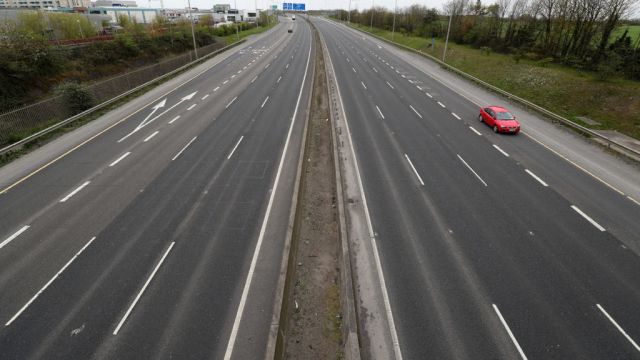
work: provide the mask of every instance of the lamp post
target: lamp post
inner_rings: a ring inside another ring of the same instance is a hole
[[[395,1],[394,12],[393,20],[392,31],[392,41],[394,40],[395,32],[396,15],[397,11],[397,0]]]
[[[448,24],[447,34],[446,37],[445,44],[442,56],[442,61],[445,62],[446,53],[449,39],[451,24],[452,22],[453,10],[452,8]]]
[[[234,18],[235,20],[236,33],[237,37],[237,41],[241,40],[240,39],[239,36],[239,32],[238,21],[239,11],[237,7],[237,2],[238,1],[234,0],[234,5],[236,13]]]
[[[370,27],[370,31],[372,31],[373,20],[374,14],[374,1],[372,0],[371,14]]]
[[[190,0],[188,0],[188,13],[190,20],[193,43],[195,58],[198,59],[197,48],[195,36],[194,24],[194,20],[192,16],[190,2]]]
[[[350,15],[351,9],[351,0],[349,0],[348,11],[348,22],[350,25],[350,17],[351,13]]]

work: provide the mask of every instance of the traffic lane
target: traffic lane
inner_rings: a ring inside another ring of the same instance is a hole
[[[162,132],[146,142],[141,140],[115,156],[78,183],[92,182],[68,201],[71,205],[61,204],[57,198],[48,206],[41,209],[32,216],[37,220],[30,222],[31,228],[8,246],[0,253],[3,268],[0,286],[15,289],[23,289],[26,295],[31,294],[33,285],[45,282],[50,273],[61,265],[75,250],[84,241],[84,237],[97,232],[104,226],[142,190],[151,179],[166,166],[182,147],[212,121],[216,121],[215,116],[225,108],[222,104],[213,103],[209,105],[204,104],[192,110],[182,114],[183,118],[172,124],[163,121],[164,126],[177,129]],[[84,236],[73,236],[75,241],[69,241],[69,234],[65,235],[65,229]],[[147,139],[155,133],[145,129],[143,138]],[[274,74],[265,81],[276,84]],[[90,224],[86,225],[86,214],[92,214]],[[21,279],[16,285],[17,273],[22,274]],[[15,294],[11,292],[2,295],[13,298]],[[33,262],[40,264],[33,272]],[[12,311],[11,307],[5,307],[6,311]],[[25,275],[26,271],[35,278]],[[58,246],[64,240],[65,246]],[[24,281],[26,277],[34,281]],[[45,267],[51,271],[42,271]],[[75,184],[68,191],[74,188]]]
[[[420,137],[420,138],[424,143],[424,137]],[[394,114],[398,112],[396,111],[391,112]],[[570,213],[569,215],[571,215]],[[510,223],[509,221],[508,223]]]
[[[413,173],[399,151],[390,151],[395,141],[387,139],[394,137],[379,124],[383,123],[373,106],[355,98],[359,84],[350,87],[348,82],[341,82],[346,109],[350,117],[355,146],[361,166],[366,195],[369,199],[374,229],[378,234],[378,242],[382,248],[390,246],[389,252],[383,251],[382,261],[390,289],[391,303],[395,313],[400,315],[396,317],[402,351],[409,358],[440,357],[468,357],[472,350],[486,355],[499,354],[505,357],[513,353],[511,345],[505,342],[501,328],[488,311],[468,311],[484,304],[482,291],[474,288],[459,270],[458,259],[453,258],[442,243],[436,242],[430,250],[444,255],[426,261],[417,251],[423,238],[441,238],[443,230],[433,218],[426,217],[414,222],[408,220],[413,217],[408,213],[426,214],[425,206],[411,190],[420,186]],[[339,70],[339,64],[336,68],[339,81],[347,78],[351,69]],[[447,273],[446,282],[435,276],[435,268],[441,268]],[[430,340],[429,347],[424,346],[425,338]],[[462,336],[468,332],[478,335]],[[435,262],[434,268],[427,264]],[[430,299],[426,306],[425,299]],[[470,181],[469,186],[476,185]],[[411,334],[422,334],[418,337]]]
[[[523,123],[525,137],[514,138],[490,135],[488,128],[478,125],[473,125],[473,121],[477,116],[479,104],[473,104],[470,99],[466,99],[446,86],[429,77],[420,77],[421,72],[414,69],[412,65],[404,63],[394,53],[383,47],[389,56],[383,55],[384,59],[391,61],[392,66],[401,73],[410,73],[412,77],[418,81],[420,87],[427,93],[433,96],[434,101],[441,100],[448,108],[457,109],[452,114],[463,119],[470,126],[495,140],[496,144],[508,154],[513,154],[514,159],[535,170],[545,178],[552,178],[557,179],[558,189],[570,202],[578,204],[606,224],[607,228],[636,253],[640,253],[640,245],[635,234],[640,231],[640,224],[635,220],[640,214],[640,207],[634,197],[623,192],[614,186],[597,177],[562,155],[556,153],[534,137],[528,134],[527,123]],[[394,58],[398,61],[388,60]]]
[[[0,209],[0,214],[4,220],[0,225],[0,233],[9,233],[12,229],[12,224],[25,219],[42,207],[54,197],[76,182],[78,172],[85,172],[93,170],[97,163],[105,163],[114,153],[113,147],[110,142],[115,138],[120,139],[141,124],[149,114],[154,111],[152,107],[158,105],[162,100],[150,105],[148,111],[139,112],[100,136],[100,138],[83,147],[81,151],[75,151],[64,159],[67,163],[55,169],[51,167],[45,168],[46,174],[40,173],[18,186],[23,187],[30,185],[36,188],[24,189],[20,192],[14,189],[0,196],[0,200],[3,205]],[[235,74],[217,73],[217,65],[189,83],[189,84],[166,96],[166,106],[157,109],[155,113],[161,113],[195,91],[203,92],[215,88],[211,84],[218,81],[222,84],[224,76]],[[172,112],[167,113],[166,116],[173,116],[176,111],[184,110],[179,106]],[[57,193],[50,192],[50,186],[60,187]],[[192,98],[184,104],[186,109],[196,99]],[[68,171],[71,167],[76,171]],[[284,35],[281,39],[288,39]],[[223,63],[231,60],[227,59]],[[146,120],[152,120],[152,117]]]
[[[151,230],[158,228],[162,228],[165,226],[159,226],[161,224],[165,224],[167,220],[159,221],[157,226],[152,226],[146,227],[146,232],[141,232],[138,229],[138,233],[148,239],[144,241],[140,240],[136,241],[136,243],[140,243],[149,244],[153,242],[149,239],[154,239],[157,237],[148,235]],[[109,229],[116,229],[112,231],[117,231],[123,229],[131,228],[131,226],[123,225],[125,226],[110,226],[106,231],[108,235]],[[161,209],[167,208],[165,206],[144,206],[144,208]],[[116,236],[104,236],[110,238],[120,238],[116,233]],[[158,251],[142,251],[142,253],[154,253]],[[121,276],[113,276],[115,282],[118,278],[122,278],[122,274]],[[133,265],[129,266],[123,266],[118,268],[126,268],[130,269]],[[125,218],[129,219],[129,216],[124,215],[118,218]],[[132,264],[139,264],[139,261],[131,261]],[[57,287],[53,287],[50,291],[52,294]],[[93,298],[99,299],[103,298],[103,296],[96,296]],[[152,196],[152,198],[162,198],[162,196]],[[132,211],[133,214],[140,213],[140,211]],[[159,236],[164,232],[160,231],[160,233],[155,235]],[[26,316],[31,312],[27,312],[22,316]],[[151,190],[147,190],[145,193],[153,192]],[[96,261],[90,261],[90,263],[99,263]],[[80,265],[82,262],[80,261],[75,263]],[[136,253],[140,253],[140,251],[131,251]],[[168,183],[173,184],[173,181],[168,181]],[[132,276],[132,278],[140,278],[140,276],[136,277]],[[168,228],[172,228],[175,226],[168,226]],[[128,273],[131,274],[132,270],[129,270]],[[78,281],[75,281],[74,284],[78,284]],[[110,305],[114,301],[109,301]],[[14,324],[19,325],[19,321]],[[31,329],[31,333],[34,333],[33,329]],[[211,151],[207,151],[204,153],[208,153]],[[33,306],[37,306],[35,302]],[[188,177],[193,179],[193,176]],[[139,203],[137,200],[135,204]],[[81,259],[88,259],[85,257]],[[177,173],[183,173],[178,171]],[[155,215],[154,218],[158,218]],[[90,253],[87,253],[87,257]],[[134,218],[136,216],[131,216]],[[54,294],[50,296],[55,296]],[[113,294],[114,296],[117,294]],[[103,295],[106,296],[106,294]],[[140,227],[135,227],[138,228]],[[158,249],[153,249],[156,250]]]
[[[297,84],[286,87],[290,90],[286,96],[291,97],[290,89],[295,89],[298,97],[297,110],[290,126],[289,142],[283,150],[281,161],[279,181],[270,192],[271,211],[263,217],[264,227],[262,248],[254,250],[255,267],[250,284],[248,278],[245,279],[246,301],[244,308],[236,311],[237,331],[234,342],[230,338],[226,354],[231,358],[250,358],[254,357],[265,358],[272,356],[274,350],[271,336],[277,331],[277,326],[274,322],[274,311],[279,311],[281,306],[278,301],[281,295],[279,286],[284,286],[281,270],[283,262],[289,258],[285,248],[291,214],[295,188],[297,184],[297,171],[302,155],[302,146],[311,98],[312,77],[315,61],[313,55],[317,44],[313,42],[310,26],[298,26],[303,29],[304,41],[297,41],[296,49],[299,65],[292,63],[292,67],[304,64],[307,75],[296,75]],[[278,104],[276,101],[265,110],[265,117],[271,119],[282,117]],[[243,314],[238,318],[239,313]]]

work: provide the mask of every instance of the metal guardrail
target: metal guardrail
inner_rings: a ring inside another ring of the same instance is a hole
[[[153,79],[135,87],[80,113],[79,113],[26,137],[14,143],[8,145],[0,149],[0,155],[33,141],[40,137],[58,129],[96,111],[101,109],[121,99],[146,87],[182,71],[213,56],[245,42],[246,38],[214,51],[208,54]]]
[[[380,36],[352,26],[347,26],[351,29],[359,31],[369,35],[393,45],[421,55],[439,64],[447,69],[479,84],[510,99],[536,111],[554,120],[562,123],[585,134],[604,140],[610,146],[612,145],[636,155],[640,155],[640,151],[629,147],[572,121],[550,111],[542,107],[488,83],[448,64],[431,55],[396,42],[392,41]]]

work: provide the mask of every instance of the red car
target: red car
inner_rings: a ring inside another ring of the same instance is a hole
[[[481,109],[478,119],[493,128],[493,131],[497,133],[508,133],[517,134],[520,130],[520,123],[516,119],[516,117],[503,107],[495,106],[489,106]]]

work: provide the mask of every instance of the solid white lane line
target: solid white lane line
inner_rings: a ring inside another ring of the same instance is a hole
[[[596,304],[597,307],[618,330],[633,346],[636,350],[640,352],[640,347],[626,332],[608,313],[600,304]]]
[[[168,124],[171,124],[180,118],[180,115],[177,115],[177,116],[173,118],[173,119],[168,122]]]
[[[456,119],[461,120],[462,120],[457,114],[453,113],[452,114]]]
[[[378,73],[378,70],[374,67],[372,68],[374,72]]]
[[[250,83],[254,83],[258,76],[255,76],[251,81]]]
[[[0,244],[0,249],[2,248],[12,241],[24,232],[30,227],[29,225],[25,225],[20,229],[6,239],[1,243]]]
[[[278,78],[276,83],[279,83],[282,78],[282,76],[278,76],[280,77]]]
[[[311,54],[311,48],[310,46],[304,74],[300,90],[282,153],[280,159],[274,182],[274,188],[271,193],[260,231],[258,239],[252,258],[248,274],[244,286],[237,312],[234,321],[229,341],[225,353],[224,360],[229,360],[231,359],[236,340],[239,327],[244,311],[249,289],[250,288],[263,241],[268,221],[275,196],[277,192],[282,169],[289,144],[295,121],[298,111],[307,76]]]
[[[227,158],[228,159],[230,159],[239,145],[243,139],[244,136],[241,136],[237,143],[235,145],[231,152],[229,154]]]
[[[386,82],[388,86],[392,89],[394,89],[394,88],[388,81]]]
[[[59,201],[62,203],[65,202],[70,198],[76,194],[80,191],[90,183],[90,181],[87,181],[81,185],[74,190]]]
[[[382,119],[386,119],[385,118],[379,107],[376,105],[376,108],[378,112],[382,118]]]
[[[478,135],[481,136],[482,134],[473,127],[471,126],[469,126],[470,129]]]
[[[143,140],[143,142],[146,142],[153,138],[153,137],[159,133],[159,131],[156,131]]]
[[[215,88],[213,90],[215,93],[218,89],[219,90],[220,87],[219,86]]]
[[[200,99],[203,100],[204,100],[209,97],[209,94],[207,94]]]
[[[518,342],[512,332],[497,306],[493,303],[493,307],[495,311],[507,332],[513,343],[517,349],[520,355],[523,360],[527,360],[527,358]]]
[[[423,118],[421,114],[411,105],[409,105],[410,107],[416,114],[418,116],[422,119]]]
[[[626,197],[637,205],[639,205],[640,207],[640,202],[636,200],[630,196],[627,195]]]
[[[367,90],[367,88],[365,84],[363,84],[365,83],[361,81],[361,83],[364,89]]]
[[[230,80],[225,80],[225,82],[224,80],[222,84],[224,85],[228,83],[229,81]]]
[[[187,108],[187,111],[191,110],[197,106],[197,104],[193,104]]]
[[[571,205],[571,208],[574,210],[588,221],[595,227],[602,232],[606,231],[606,229],[599,224],[585,213],[577,207],[575,205]]]
[[[267,96],[261,105],[261,108],[263,108],[269,99],[269,96]]]
[[[353,72],[356,73],[357,73],[354,67],[352,67]]]
[[[433,96],[429,93],[425,93],[428,97],[433,98]]]
[[[38,298],[62,273],[97,237],[94,236],[55,274],[27,303],[4,325],[9,326],[13,322]]]
[[[438,101],[437,103],[443,108],[446,108],[446,106],[442,103]]]
[[[197,136],[196,136],[188,142],[171,160],[173,161],[179,157],[186,149],[192,142],[196,140]]]
[[[404,154],[406,159],[413,170],[419,181],[422,186],[424,186],[425,185],[421,177],[410,159],[407,154]]]
[[[116,328],[113,333],[113,335],[117,335],[120,329],[126,320],[137,303],[145,290],[154,276],[175,244],[173,241],[160,260],[147,280],[128,309]]]
[[[525,169],[525,173],[526,172],[532,177],[536,180],[542,185],[545,187],[548,187],[548,184],[545,182],[531,171],[527,169]]]
[[[119,163],[122,160],[127,157],[127,156],[131,154],[131,152],[126,152],[110,164],[109,167],[112,167]]]
[[[509,157],[509,154],[503,150],[497,145],[493,144],[493,147],[500,152],[506,157]]]
[[[486,182],[477,174],[461,156],[457,154],[457,156],[466,167],[481,181],[484,186],[488,186]]]
[[[233,98],[225,107],[225,109],[229,107],[237,98],[237,96]]]

